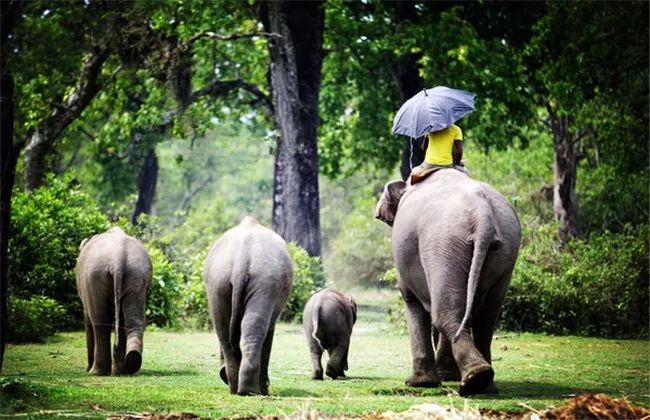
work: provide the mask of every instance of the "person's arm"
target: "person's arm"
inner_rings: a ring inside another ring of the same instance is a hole
[[[452,152],[453,165],[462,165],[461,163],[463,151],[462,145],[462,141],[460,140],[454,140]]]

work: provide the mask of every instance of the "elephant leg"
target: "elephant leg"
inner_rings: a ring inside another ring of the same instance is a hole
[[[437,330],[437,328],[433,328],[433,333],[435,348],[435,356],[437,371],[443,381],[461,381],[461,376],[458,366],[453,356],[451,344],[444,334]]]
[[[268,368],[270,359],[270,355],[274,336],[275,322],[273,322],[268,332],[265,340],[263,345],[261,359],[260,374],[259,381],[260,387],[260,391],[261,395],[268,395],[268,391],[270,383],[268,372]]]
[[[94,347],[93,365],[89,372],[94,375],[109,375],[111,371],[111,362],[110,339],[112,330],[112,326],[109,319],[104,319],[103,322],[95,322],[93,325]]]
[[[209,307],[214,328],[219,340],[220,348],[220,353],[222,360],[219,374],[221,378],[228,386],[231,394],[236,394],[238,386],[239,367],[241,362],[241,354],[238,347],[232,346],[230,334],[231,304],[231,288],[228,284],[228,286],[218,289],[213,301],[211,300]],[[233,341],[239,342],[239,338]]]
[[[268,302],[265,302],[265,298],[253,298],[248,300],[246,309],[242,318],[241,329],[242,357],[239,372],[239,380],[237,394],[242,395],[256,395],[261,394],[261,389],[259,381],[261,368],[263,347],[268,334],[272,315]]]
[[[120,311],[120,327],[118,330],[118,337],[116,337],[116,341],[113,347],[113,356],[112,373],[115,375],[120,375],[125,373],[125,366],[124,359],[125,361],[126,339],[126,331],[124,325],[124,316],[122,311]]]
[[[323,350],[314,339],[310,337],[309,343],[310,347],[311,360],[312,366],[312,374],[311,378],[315,380],[323,380],[323,368],[321,362]]]
[[[492,361],[491,354],[491,344],[493,336],[499,317],[501,308],[509,282],[510,276],[508,275],[505,280],[497,283],[497,287],[492,288],[488,293],[478,314],[472,325],[472,333],[475,344],[478,350],[490,365]],[[493,380],[483,393],[498,394],[498,389]]]
[[[89,372],[91,375],[109,375],[111,371],[111,354],[110,341],[113,325],[113,320],[114,314],[112,302],[112,295],[107,299],[95,298],[91,298],[88,304],[88,317],[91,322],[93,331],[93,346],[94,350],[93,357],[93,364]]]
[[[466,292],[457,285],[466,284],[466,274],[458,269],[447,269],[438,265],[436,270],[428,273],[428,282],[430,289],[432,312],[435,328],[443,334],[446,340],[454,337],[459,328],[464,315],[466,302]],[[450,343],[453,356],[460,371],[461,381],[459,391],[460,396],[482,393],[492,381],[494,373],[490,365],[476,347],[467,327],[461,333],[457,341]],[[445,340],[441,339],[441,344],[445,344]],[[447,291],[445,294],[440,291]]]
[[[344,369],[346,369],[347,361],[347,356],[349,343],[349,339],[338,343],[336,346],[328,350],[329,355],[329,359],[327,365],[326,371],[326,375],[333,379],[337,379],[339,377],[345,377]]]
[[[123,295],[121,306],[124,319],[123,327],[125,331],[125,349],[124,368],[127,374],[134,374],[139,371],[142,363],[143,338],[145,326],[145,307],[146,305],[144,293],[134,293]]]
[[[84,320],[86,336],[87,348],[87,362],[88,362],[86,370],[87,372],[91,370],[93,366],[94,360],[94,336],[92,324],[85,310],[84,313]]]
[[[431,338],[431,316],[417,299],[407,291],[403,292],[406,309],[406,314],[411,346],[412,358],[412,374],[406,381],[406,385],[417,387],[435,387],[439,386],[441,382],[439,377],[436,372],[434,355]]]

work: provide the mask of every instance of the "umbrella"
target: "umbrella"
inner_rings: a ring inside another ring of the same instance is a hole
[[[438,131],[447,128],[464,116],[474,110],[474,94],[466,91],[440,86],[429,89],[424,89],[404,103],[398,111],[394,119],[392,130],[393,134],[400,134],[414,138],[418,138],[430,132]]]

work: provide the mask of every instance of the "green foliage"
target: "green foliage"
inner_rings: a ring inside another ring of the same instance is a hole
[[[98,209],[88,195],[82,192],[77,184],[68,177],[61,178],[49,177],[47,185],[29,194],[16,189],[13,196],[12,207],[11,234],[9,246],[9,275],[10,295],[22,298],[28,298],[33,295],[47,296],[62,304],[74,319],[81,319],[81,304],[76,292],[74,268],[79,251],[79,245],[83,239],[104,231],[109,227],[107,219]]]
[[[338,234],[328,246],[327,263],[326,267],[330,281],[337,285],[351,286],[355,285],[381,287],[385,284],[378,280],[384,272],[392,266],[390,237],[388,233],[388,227],[373,217],[377,199],[372,189],[366,188],[357,190],[357,196],[353,198],[355,207],[342,219]]]
[[[8,313],[8,323],[9,327],[8,336],[8,341],[13,343],[36,342],[43,342],[70,322],[68,318],[66,308],[55,300],[48,297],[35,295],[25,299],[10,295]]]
[[[557,226],[547,224],[530,231],[526,237],[527,244],[522,248],[510,288],[503,309],[503,325],[506,329],[544,332],[556,334],[571,334],[616,337],[647,337],[648,333],[648,226],[628,227],[624,232],[617,234],[607,232],[592,235],[586,240],[574,240],[563,250],[559,248],[559,240],[553,233]]]
[[[183,325],[193,329],[206,330],[212,327],[210,316],[208,310],[207,295],[202,276],[207,250],[191,257],[190,267],[181,290],[181,303],[182,321]]]
[[[316,257],[312,257],[303,249],[294,243],[289,243],[289,250],[293,263],[293,284],[290,296],[280,318],[285,321],[290,321],[301,322],[303,309],[305,304],[311,295],[321,288],[325,287],[325,278],[320,258]]]
[[[179,312],[179,302],[181,291],[181,286],[183,279],[182,275],[167,258],[160,249],[149,245],[148,249],[153,267],[153,275],[151,287],[148,291],[146,313],[147,323],[162,327],[169,327],[175,325]]]

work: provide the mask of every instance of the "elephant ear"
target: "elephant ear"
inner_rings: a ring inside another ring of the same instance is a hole
[[[380,220],[391,226],[393,225],[399,202],[406,188],[406,183],[401,180],[395,180],[386,184],[383,192],[376,206],[375,217]]]
[[[357,305],[355,301],[351,296],[347,296],[347,297],[349,301],[352,313],[352,322],[353,326],[356,322],[357,316]]]

